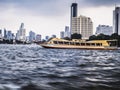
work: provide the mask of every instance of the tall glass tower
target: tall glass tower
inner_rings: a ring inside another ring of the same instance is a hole
[[[17,40],[24,41],[26,40],[26,29],[24,27],[24,23],[21,23],[19,30],[17,32],[16,36]]]
[[[76,31],[76,26],[75,26],[77,23],[77,17],[78,11],[78,7],[77,3],[72,3],[71,8],[71,15],[70,28],[70,33],[73,34],[74,34],[75,29]]]
[[[113,12],[113,25],[114,33],[118,33],[116,34],[120,35],[120,7],[116,7],[114,11]]]
[[[71,8],[71,17],[77,17],[77,3],[72,3]]]
[[[21,23],[20,29],[24,29],[24,23]]]

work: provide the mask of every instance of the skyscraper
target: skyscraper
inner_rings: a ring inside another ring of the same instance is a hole
[[[120,35],[120,7],[115,7],[115,10],[113,12],[113,27],[114,33],[118,33],[116,34]]]
[[[8,31],[7,35],[7,39],[10,40],[14,39],[13,38],[12,33],[12,31]]]
[[[21,23],[19,30],[17,32],[16,36],[17,40],[24,41],[26,40],[26,29],[24,27],[24,23]]]
[[[0,30],[0,38],[2,38],[2,30]]]
[[[47,41],[51,38],[49,36],[45,36],[45,40]]]
[[[77,17],[77,12],[78,14],[77,9],[77,3],[72,3],[71,8],[71,17]]]
[[[61,31],[60,34],[60,38],[64,38],[64,31]]]
[[[25,41],[26,37],[26,31],[24,27],[24,23],[21,23],[20,30],[19,28],[20,34],[20,39],[24,41]]]
[[[56,38],[57,36],[53,34],[51,37],[52,38]]]
[[[70,28],[70,30],[71,34],[74,34],[74,31],[77,29],[75,25],[77,24],[77,16],[78,12],[77,7],[78,9],[77,5],[78,7],[77,3],[72,3],[71,8],[71,18],[70,25],[71,23]]]
[[[41,41],[41,35],[39,34],[36,35],[36,40],[37,42]]]
[[[4,39],[8,38],[7,37],[7,31],[4,27]]]
[[[91,18],[84,16],[80,15],[77,19],[77,29],[76,30],[77,34],[81,34],[82,35],[82,39],[88,39],[93,33],[93,23],[91,19]]]
[[[30,42],[34,42],[36,38],[35,32],[31,31],[29,33],[29,40]]]
[[[70,35],[69,26],[65,26],[64,38],[65,37],[70,37]]]
[[[72,3],[71,8],[71,26],[70,24],[71,30],[71,34],[76,34],[74,33],[81,34],[82,35],[82,39],[88,39],[90,35],[91,36],[93,33],[93,23],[91,19],[91,18],[84,16],[82,16],[82,15],[78,17],[77,14],[77,5],[78,7],[77,3]]]

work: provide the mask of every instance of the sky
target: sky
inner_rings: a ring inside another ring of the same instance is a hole
[[[53,35],[54,34],[58,36],[59,38],[60,32],[60,31],[64,31],[65,27],[66,26],[70,26],[70,8],[71,4],[75,2],[78,3],[78,16],[81,15],[83,15],[91,18],[93,22],[94,32],[96,31],[96,27],[100,24],[108,25],[112,26],[113,12],[115,5],[118,6],[120,6],[120,0],[0,0],[0,29],[2,29],[7,28],[5,29],[10,30],[15,33],[16,33],[19,28],[21,23],[24,23],[27,34],[28,36],[28,32],[31,30],[38,34],[40,34],[44,37],[41,38],[43,38],[48,35],[49,36]]]

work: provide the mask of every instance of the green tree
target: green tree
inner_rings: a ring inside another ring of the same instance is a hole
[[[96,40],[97,37],[94,35],[93,35],[89,37],[89,40]]]
[[[68,37],[64,37],[63,39],[68,40],[72,40]]]
[[[82,35],[80,34],[75,33],[71,35],[71,39],[81,39],[82,37]]]
[[[111,39],[119,39],[119,35],[116,33],[115,33],[111,35]]]

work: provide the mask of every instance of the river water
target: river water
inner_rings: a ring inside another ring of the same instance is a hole
[[[49,49],[41,48],[40,46],[36,45],[0,45],[0,90],[120,90],[120,50],[116,50],[114,51],[110,50],[104,51],[106,50],[89,50],[69,49]]]

